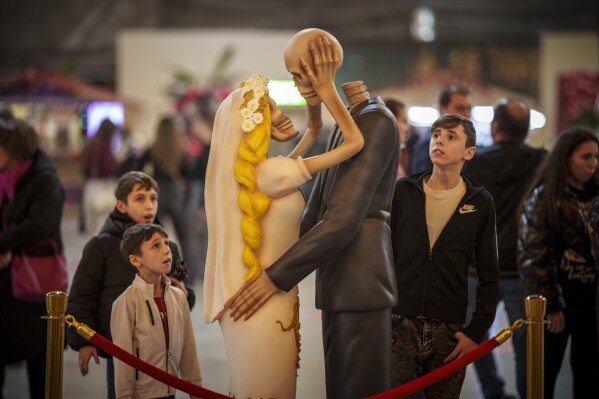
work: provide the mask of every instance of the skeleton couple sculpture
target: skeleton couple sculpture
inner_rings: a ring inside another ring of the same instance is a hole
[[[395,119],[379,98],[370,98],[362,82],[352,82],[342,86],[350,107],[346,109],[335,88],[333,80],[343,58],[342,48],[333,36],[323,30],[309,29],[295,34],[285,48],[285,64],[302,96],[306,99],[308,116],[307,131],[289,156],[266,158],[270,138],[281,141],[290,140],[299,134],[269,96],[266,77],[254,74],[222,103],[216,115],[206,181],[206,210],[209,234],[208,253],[204,283],[204,317],[207,322],[219,321],[226,347],[230,373],[231,395],[237,398],[294,398],[299,357],[299,304],[296,284],[313,271],[317,270],[316,305],[322,312],[327,397],[348,399],[369,396],[389,389],[391,341],[391,307],[395,304],[396,290],[390,243],[389,212],[398,159],[398,137]],[[313,158],[302,159],[322,130],[321,106],[323,102],[336,122],[326,152]],[[317,174],[313,190],[304,213],[304,199],[298,187]]]

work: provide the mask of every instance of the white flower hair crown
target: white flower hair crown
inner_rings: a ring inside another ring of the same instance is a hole
[[[255,128],[263,122],[264,118],[263,112],[266,106],[268,106],[268,90],[267,85],[269,81],[265,76],[257,74],[252,74],[246,81],[241,84],[243,88],[243,96],[244,100],[239,109],[243,119],[241,127],[244,132],[248,133],[252,132]]]

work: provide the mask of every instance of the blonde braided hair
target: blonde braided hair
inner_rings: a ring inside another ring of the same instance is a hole
[[[239,109],[243,118],[242,129],[245,133],[239,146],[234,171],[236,181],[240,184],[240,191],[238,197],[239,206],[243,213],[241,230],[245,245],[242,255],[243,263],[249,270],[244,279],[247,284],[256,278],[262,269],[255,253],[261,245],[262,237],[261,221],[269,209],[271,198],[258,191],[256,184],[256,165],[265,159],[269,148],[271,123],[268,99],[267,78],[261,75],[251,75],[246,82],[242,83],[243,91],[243,102]]]

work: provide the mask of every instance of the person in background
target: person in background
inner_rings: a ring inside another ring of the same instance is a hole
[[[113,139],[118,129],[110,119],[104,119],[95,135],[90,139],[83,151],[82,158],[82,171],[85,179],[82,196],[80,219],[80,232],[86,231],[92,234],[96,234],[101,226],[104,216],[112,207],[113,201],[112,194],[115,186],[114,175],[120,165],[115,156],[112,147]]]
[[[4,382],[5,364],[26,361],[29,387],[29,394],[32,399],[41,399],[45,398],[46,340],[47,321],[40,318],[47,315],[45,304],[32,304],[19,301],[12,296],[11,281],[11,262],[14,254],[18,254],[21,249],[50,236],[62,251],[62,242],[60,228],[65,195],[54,164],[38,146],[38,135],[31,125],[6,113],[0,119],[0,308],[0,393],[1,399]]]
[[[594,234],[594,248],[595,254],[599,253],[599,195],[597,195],[589,202],[588,209],[589,220]],[[596,326],[598,332],[599,330],[599,285],[598,288],[596,298],[595,308],[596,312]],[[599,363],[599,334],[597,334],[597,349],[598,365]],[[596,256],[595,259],[597,267],[599,268],[599,257]],[[597,389],[599,393],[599,377],[597,380]],[[597,284],[599,284],[599,279],[597,279]]]
[[[444,88],[441,92],[439,99],[439,111],[441,115],[448,114],[454,114],[462,116],[468,119],[471,119],[472,101],[470,90],[465,86],[457,84],[453,84]],[[432,169],[433,165],[429,155],[429,145],[431,137],[430,128],[426,133],[419,138],[412,146],[408,145],[411,156],[408,172],[409,175],[423,172]]]
[[[542,295],[547,299],[546,316],[548,322],[544,339],[545,346],[544,365],[544,398],[553,399],[556,380],[561,367],[568,340],[571,338],[570,360],[573,383],[571,397],[575,399],[597,397],[597,356],[591,355],[597,352],[596,308],[597,270],[594,237],[587,208],[590,200],[598,194],[598,182],[596,173],[599,150],[599,140],[589,129],[573,127],[561,133],[555,146],[548,157],[538,178],[534,180],[520,219],[518,241],[518,258],[520,273],[528,294]]]
[[[112,148],[112,141],[117,130],[117,128],[112,121],[108,119],[103,119],[98,130],[88,143],[84,150],[83,157],[83,173],[86,178],[104,178],[113,177],[119,165],[114,155]]]
[[[497,212],[497,226],[500,276],[499,291],[499,300],[503,301],[510,325],[519,319],[526,319],[524,306],[525,290],[519,275],[516,252],[518,224],[523,199],[535,176],[536,172],[546,155],[546,150],[532,148],[524,143],[529,131],[530,119],[530,108],[521,99],[513,97],[503,97],[495,104],[493,119],[491,123],[492,146],[478,149],[473,159],[465,164],[464,173],[485,187],[493,197]],[[511,395],[507,395],[504,390],[505,383],[498,373],[494,354],[490,353],[474,363],[478,377],[485,399],[516,399]],[[511,341],[514,347],[516,368],[516,384],[521,398],[526,398],[526,334],[525,329],[516,330]],[[469,304],[468,315],[470,318],[476,307],[476,287],[478,282],[475,265],[471,265],[469,279]],[[489,339],[486,333],[484,340]]]
[[[411,131],[407,116],[407,110],[405,105],[403,102],[393,99],[384,100],[385,104],[394,115],[396,117],[400,139],[400,154],[397,178],[400,178],[406,176],[406,172],[409,166],[411,155],[408,149],[407,143],[411,140],[414,135]]]
[[[190,281],[203,278],[207,253],[207,243],[208,239],[207,226],[204,204],[204,195],[206,171],[210,152],[212,129],[214,122],[217,105],[222,101],[216,92],[209,91],[192,100],[183,103],[180,107],[180,114],[183,126],[187,156],[184,176],[186,184],[184,203],[184,212],[188,225],[188,239],[191,243],[191,253],[186,254],[186,258],[194,267],[190,269]]]
[[[125,230],[132,225],[140,223],[157,223],[156,214],[158,206],[158,186],[155,180],[145,173],[133,171],[125,174],[117,180],[117,186],[114,194],[116,201],[114,209],[107,217],[99,234],[91,238],[85,246],[70,289],[67,308],[67,313],[72,315],[80,322],[84,323],[106,338],[111,340],[110,324],[111,308],[114,301],[131,283],[135,279],[136,270],[120,252],[120,244]],[[72,349],[79,351],[79,366],[81,374],[85,376],[89,371],[89,363],[92,356],[98,365],[100,356],[106,358],[107,394],[108,399],[115,399],[114,374],[114,365],[112,357],[92,345],[72,329],[67,329],[67,342]],[[172,269],[169,275],[174,285],[186,293],[191,309],[195,301],[195,294],[191,288],[183,285],[187,272],[185,263],[180,257],[178,248],[174,242],[170,242],[172,257]]]

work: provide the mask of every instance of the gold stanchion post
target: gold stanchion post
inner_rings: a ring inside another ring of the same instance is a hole
[[[58,291],[53,291],[46,294],[46,304],[48,316],[46,317],[48,321],[47,336],[46,371],[46,380],[45,399],[62,399],[62,393],[63,360],[64,346],[65,322],[65,315],[68,297],[66,293]]]
[[[546,300],[543,296],[535,295],[530,295],[525,300],[525,308],[527,320],[527,399],[543,399],[544,393],[544,331],[545,325],[544,321],[546,310]]]

